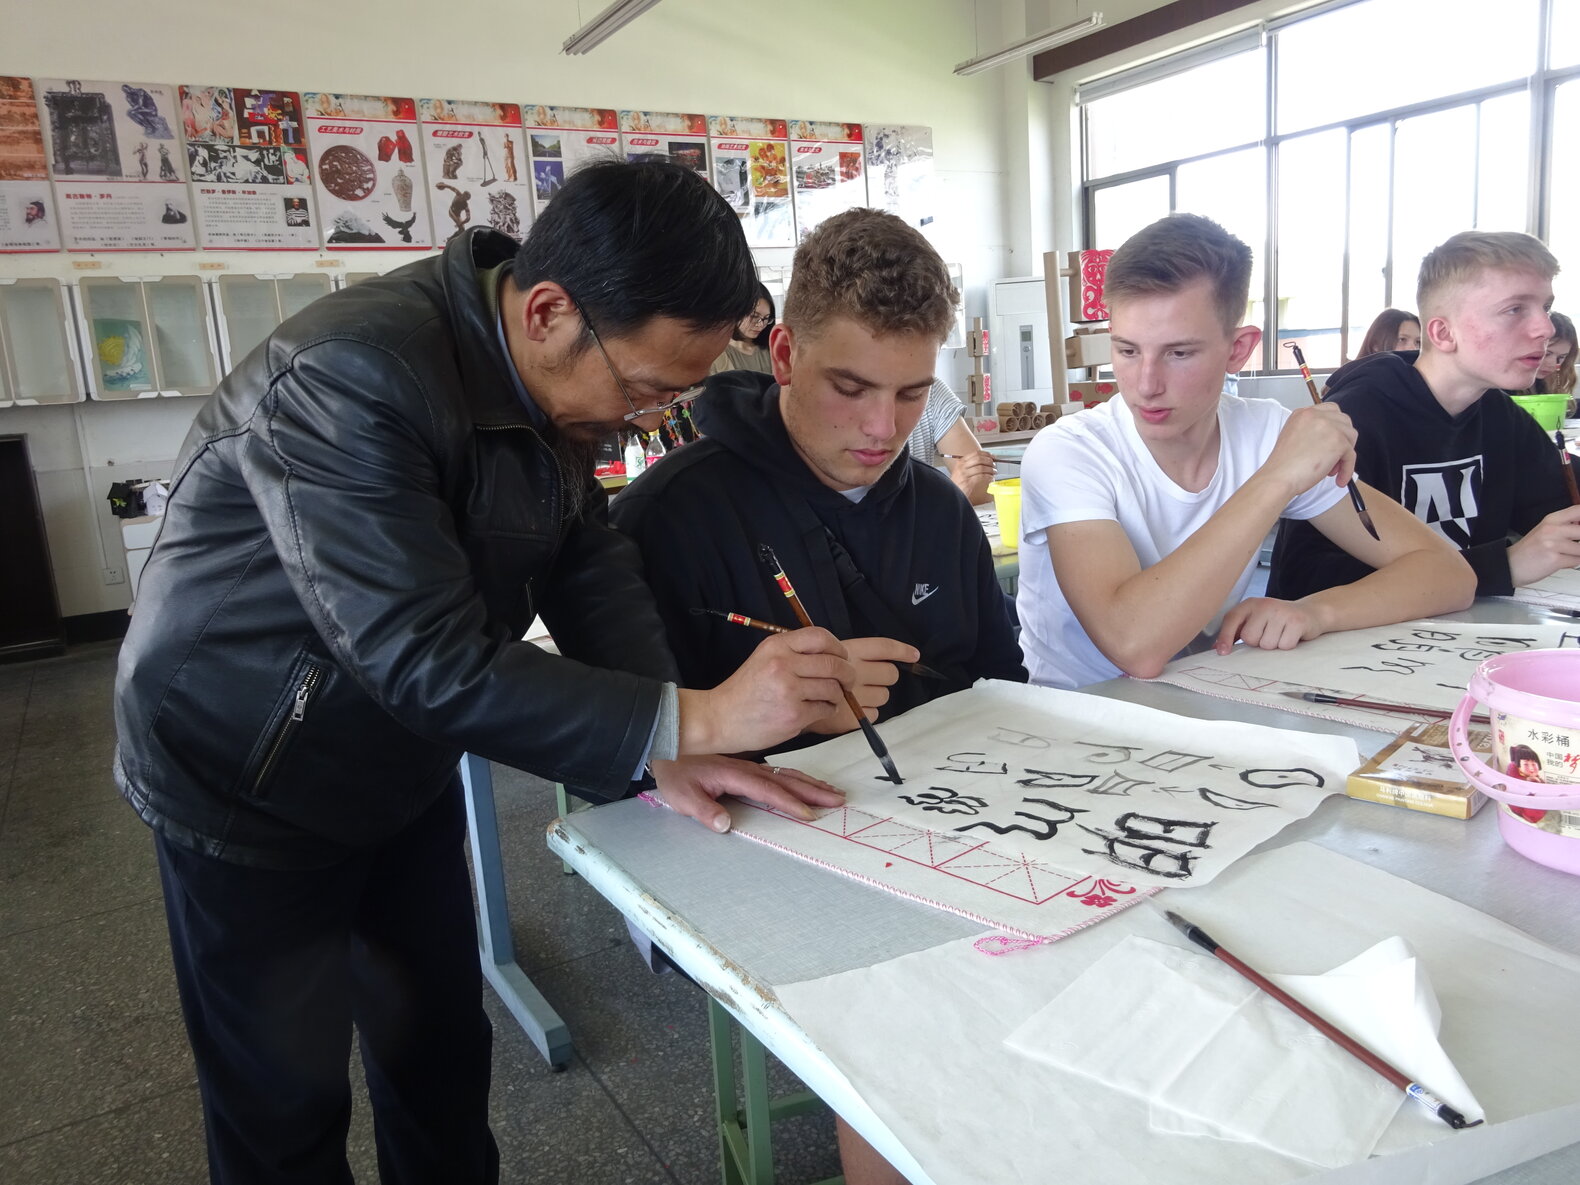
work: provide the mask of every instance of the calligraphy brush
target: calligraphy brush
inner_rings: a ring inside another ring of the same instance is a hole
[[[1164,910],[1165,918],[1187,938],[1239,974],[1401,1090],[1456,1131],[1480,1125],[1484,1120],[1469,1121],[1458,1111],[1433,1095],[1429,1091],[1335,1026],[1329,1023],[1230,953],[1202,930],[1171,911]]]
[[[1580,491],[1562,432],[1555,430],[1554,438],[1572,506],[1580,506]]]
[[[842,687],[843,696],[874,753],[882,764],[890,780],[896,785],[903,784],[903,780],[883,741],[866,717],[851,691]],[[803,627],[813,627],[812,622],[783,569],[772,547],[767,544],[759,544],[758,557],[771,571],[774,579],[788,601],[794,614]]]
[[[1316,692],[1283,691],[1276,693],[1284,697],[1314,703],[1350,707],[1443,719],[1449,718],[1453,713],[1445,710],[1357,698],[1351,698]],[[1487,717],[1482,715],[1471,716],[1472,722],[1487,722]]]
[[[787,628],[737,613],[709,608],[700,608],[692,607],[689,612],[694,615],[710,615],[722,618],[729,622],[770,633],[787,633],[791,631]],[[893,664],[900,669],[921,677],[943,680],[947,678],[939,672],[919,662],[897,662]]]
[[[1353,506],[1366,531],[1376,540],[1380,541],[1380,537],[1353,476],[1347,484],[1348,493]],[[1314,404],[1321,404],[1322,400],[1298,342],[1290,340],[1283,343],[1284,347],[1292,351],[1298,366],[1303,376]]]

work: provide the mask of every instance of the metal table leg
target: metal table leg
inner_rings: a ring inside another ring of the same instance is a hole
[[[483,973],[555,1072],[566,1069],[573,1048],[567,1027],[517,963],[511,935],[490,763],[468,752],[459,764],[465,792],[476,889],[479,905],[480,956]]]

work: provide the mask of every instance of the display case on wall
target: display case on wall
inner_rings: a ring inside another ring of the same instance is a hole
[[[283,321],[332,290],[330,276],[320,273],[277,275],[224,275],[216,281],[219,334],[226,371],[233,368]]]
[[[340,276],[340,287],[345,288],[370,279],[377,278],[381,273],[369,271],[347,271]]]
[[[207,395],[217,383],[219,368],[212,314],[202,280],[195,276],[170,276],[154,278],[84,278],[79,284],[83,339],[90,356],[85,369],[93,398],[107,400],[145,398],[160,395]]]
[[[0,406],[73,403],[84,399],[83,380],[64,287],[58,280],[46,278],[16,279],[0,278]]]

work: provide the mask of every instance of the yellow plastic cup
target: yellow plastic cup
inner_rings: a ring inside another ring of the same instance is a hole
[[[1561,428],[1570,396],[1564,393],[1554,394],[1529,394],[1512,396],[1513,400],[1531,414],[1545,431],[1552,432]]]
[[[993,496],[998,519],[1001,545],[1017,551],[1020,537],[1021,497],[1021,480],[1017,478],[998,479],[988,485],[987,490]]]

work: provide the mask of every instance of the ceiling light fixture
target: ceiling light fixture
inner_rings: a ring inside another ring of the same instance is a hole
[[[1064,27],[1029,38],[1000,50],[965,61],[956,66],[953,72],[958,76],[973,75],[1051,48],[1066,44],[1087,35],[1103,25],[1104,21],[1102,12],[1094,12],[1087,18]]]
[[[618,0],[573,34],[563,45],[562,49],[565,54],[584,54],[599,45],[639,16],[657,5],[660,0]]]

